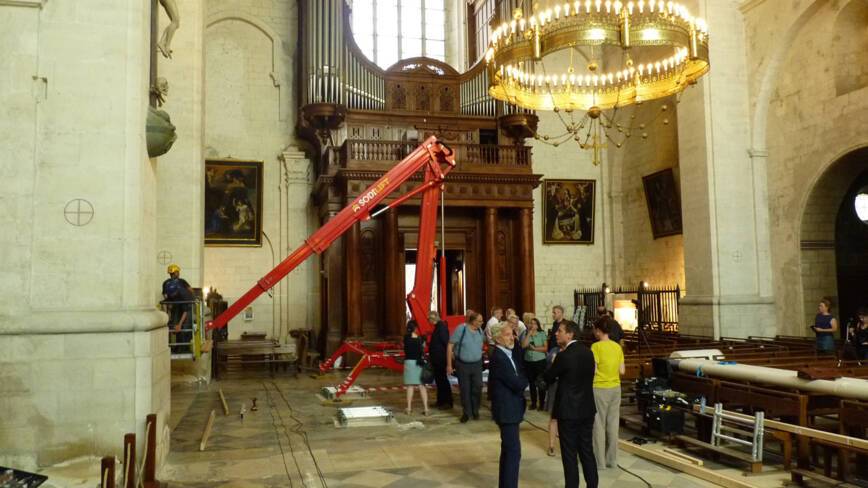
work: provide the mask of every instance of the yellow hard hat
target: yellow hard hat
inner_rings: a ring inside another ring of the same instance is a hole
[[[167,269],[167,273],[170,274],[180,273],[180,268],[178,265],[174,264],[170,264]]]

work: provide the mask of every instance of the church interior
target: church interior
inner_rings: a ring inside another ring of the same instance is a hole
[[[0,0],[0,166],[9,179],[0,186],[0,353],[0,487],[397,487],[569,486],[570,414],[565,414],[567,380],[536,382],[570,360],[570,347],[594,352],[595,436],[601,421],[602,341],[619,346],[621,371],[615,370],[614,438],[602,439],[619,461],[606,464],[593,440],[601,487],[868,487],[868,0]],[[502,353],[522,379],[519,459],[508,452],[496,355]],[[481,358],[467,359],[466,332],[482,334]]]

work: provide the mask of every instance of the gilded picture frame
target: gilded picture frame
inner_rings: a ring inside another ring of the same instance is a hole
[[[595,180],[567,179],[545,179],[543,183],[543,244],[584,244],[589,245],[594,243],[595,211]]]
[[[226,247],[236,246],[247,247],[257,247],[262,245],[263,161],[249,161],[229,159],[215,159],[205,161],[204,240],[205,246]]]
[[[668,168],[643,177],[643,184],[653,238],[656,239],[673,235],[682,234],[683,228],[680,197],[672,168]]]

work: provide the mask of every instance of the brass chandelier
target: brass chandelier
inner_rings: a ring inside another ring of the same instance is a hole
[[[602,142],[607,139],[619,147],[635,128],[615,121],[619,108],[681,93],[709,70],[708,27],[704,20],[695,17],[682,5],[669,1],[639,0],[635,1],[586,0],[552,4],[543,10],[536,2],[529,16],[521,7],[514,10],[512,20],[494,28],[486,55],[490,96],[525,109],[555,111],[566,129],[565,133],[552,136],[533,135],[543,142],[555,145],[574,139],[584,149],[594,149],[594,164],[599,164]],[[577,69],[573,62],[577,56],[588,60],[583,69]],[[555,71],[546,68],[546,63],[567,66]],[[584,117],[576,120],[575,111],[584,112]]]

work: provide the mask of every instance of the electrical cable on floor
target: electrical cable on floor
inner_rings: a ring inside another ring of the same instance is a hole
[[[639,475],[625,468],[619,464],[618,463],[617,467],[627,473],[639,479],[649,488],[653,488],[653,487],[649,482]]]
[[[648,488],[653,488],[649,482],[639,475],[625,468],[619,464],[618,468],[635,477],[641,480]],[[549,432],[549,430],[542,427],[536,424],[525,418],[524,422],[528,423],[528,424],[537,429],[545,432]]]
[[[283,429],[289,443],[290,451],[295,462],[301,480],[304,484],[304,479],[292,448],[292,444],[285,425],[279,412],[278,413],[280,420],[280,425]],[[277,430],[274,431],[277,437],[279,449],[280,449],[286,474],[290,483],[291,488],[294,486],[286,461],[285,453]],[[277,427],[276,423],[277,419],[274,417],[275,405],[272,401],[270,394],[267,388],[265,388],[266,392],[266,397],[269,404],[269,412],[272,418],[273,426]]]
[[[301,436],[312,460],[323,487],[327,488],[327,483],[324,475],[319,466],[310,444],[307,432],[303,428],[305,423],[296,417],[293,408],[278,385],[273,380],[271,383],[280,396],[290,412],[290,417],[298,424],[291,430],[295,433]]]

